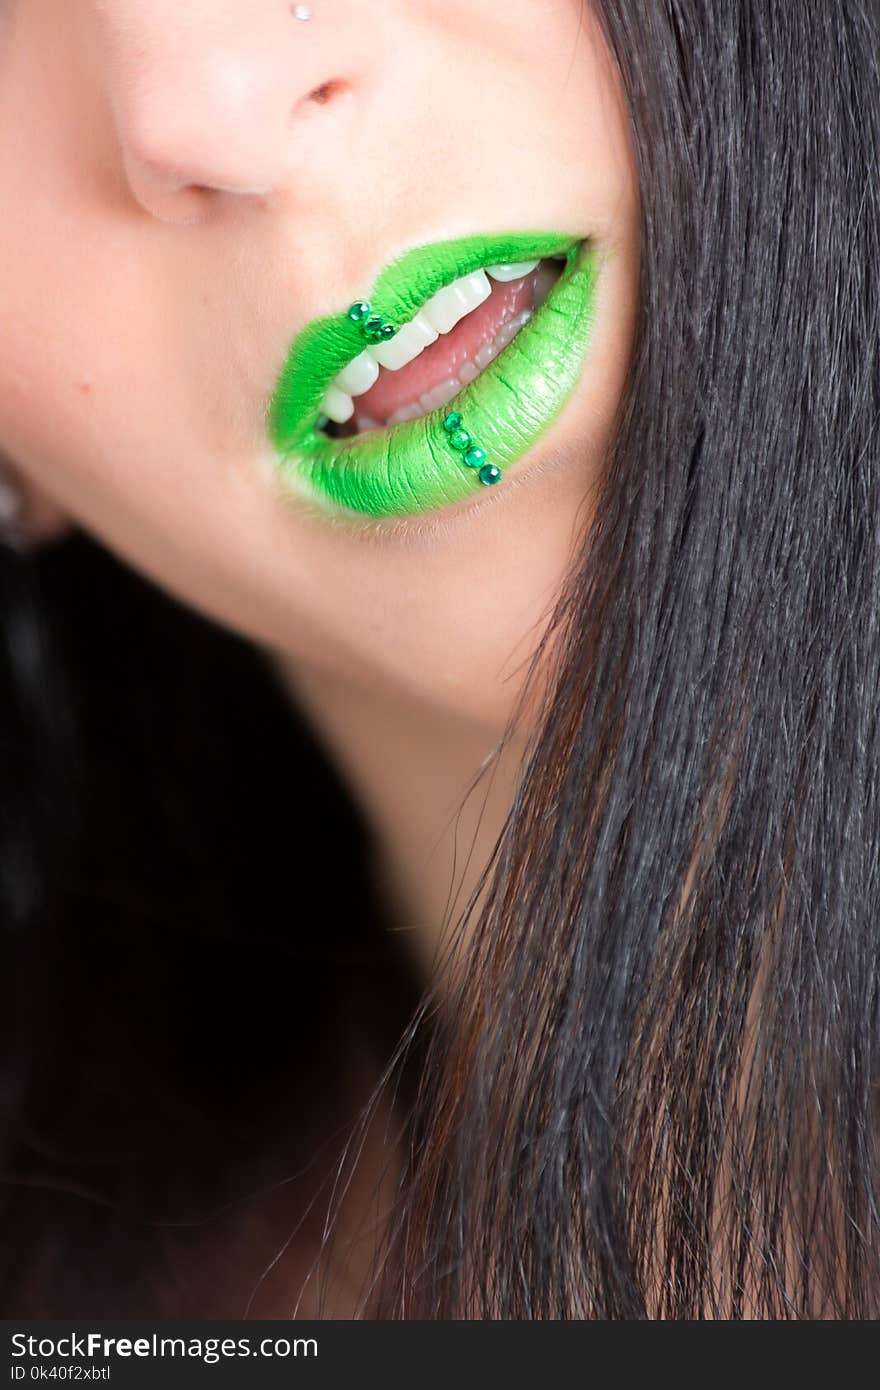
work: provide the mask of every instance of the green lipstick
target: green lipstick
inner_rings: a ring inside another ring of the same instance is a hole
[[[365,349],[364,326],[348,316],[350,304],[341,305],[337,314],[311,322],[297,335],[283,366],[269,406],[268,427],[283,470],[314,495],[347,510],[379,518],[421,513],[461,500],[488,483],[494,483],[537,442],[557,416],[583,373],[593,322],[597,256],[590,243],[555,233],[523,233],[471,237],[414,248],[388,266],[364,300],[381,321],[401,327],[440,289],[472,271],[493,265],[564,256],[563,270],[543,304],[490,365],[449,403],[415,420],[345,438],[332,439],[317,427],[324,391],[342,369]]]

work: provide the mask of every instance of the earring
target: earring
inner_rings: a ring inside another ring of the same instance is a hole
[[[22,550],[27,548],[29,537],[24,521],[25,501],[23,488],[13,472],[6,463],[0,460],[0,544],[11,549]]]

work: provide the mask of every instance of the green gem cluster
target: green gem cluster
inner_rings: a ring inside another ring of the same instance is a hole
[[[377,343],[388,341],[395,336],[398,330],[395,325],[385,320],[379,314],[374,314],[371,305],[364,301],[357,301],[351,305],[348,311],[348,317],[351,321],[360,326],[363,336],[368,342]]]
[[[443,421],[443,429],[449,445],[460,455],[466,467],[476,470],[481,483],[488,486],[493,485],[501,479],[501,469],[496,465],[488,462],[485,450],[474,441],[468,430],[464,428],[462,415],[458,412],[451,412]]]

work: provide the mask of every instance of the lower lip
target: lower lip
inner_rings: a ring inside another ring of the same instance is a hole
[[[376,518],[423,514],[486,491],[499,470],[495,486],[503,486],[506,471],[521,461],[553,424],[583,374],[592,333],[596,276],[596,252],[585,240],[571,247],[562,272],[544,303],[495,360],[448,404],[415,420],[343,439],[330,439],[315,427],[282,459],[285,474],[293,484],[304,484],[308,493],[345,510]],[[461,427],[486,457],[480,467],[467,466],[467,451],[456,449],[444,423],[452,412],[461,416]]]

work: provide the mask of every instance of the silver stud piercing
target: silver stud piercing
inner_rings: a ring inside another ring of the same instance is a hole
[[[295,19],[302,22],[306,22],[312,19],[313,12],[309,5],[297,3],[291,6],[291,13]]]

